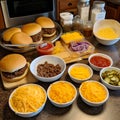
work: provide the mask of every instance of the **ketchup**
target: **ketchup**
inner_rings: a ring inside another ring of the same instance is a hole
[[[51,54],[51,53],[53,50],[54,45],[51,43],[44,43],[40,44],[37,48],[38,53],[41,55]]]
[[[109,59],[99,56],[95,56],[91,58],[90,61],[90,62],[96,66],[101,67],[106,67],[110,66],[111,63]]]

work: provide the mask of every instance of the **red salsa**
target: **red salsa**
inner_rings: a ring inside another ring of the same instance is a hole
[[[51,54],[52,50],[53,52],[54,45],[51,43],[42,43],[44,44],[40,44],[37,48],[37,50],[40,55]]]
[[[106,67],[110,66],[111,63],[109,59],[99,56],[95,56],[91,58],[90,61],[90,62],[96,66],[101,67]]]

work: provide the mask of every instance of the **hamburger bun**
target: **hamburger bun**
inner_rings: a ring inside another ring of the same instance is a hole
[[[29,66],[28,62],[27,62],[25,57],[19,54],[11,54],[7,55],[1,59],[0,63],[0,67],[1,75],[2,79],[9,82],[13,82],[18,81],[25,77],[26,76],[28,72]],[[24,71],[23,69],[24,67]],[[22,73],[21,71],[22,69]],[[15,73],[16,71],[16,75]],[[7,75],[9,76],[6,76]]]
[[[11,43],[14,44],[29,44],[33,43],[33,41],[31,37],[27,34],[23,32],[18,32],[14,34],[11,39]]]
[[[21,30],[27,34],[32,37],[34,43],[38,43],[42,41],[42,29],[40,25],[36,23],[30,23],[23,25],[21,29],[23,29]]]
[[[56,34],[56,30],[55,25],[52,19],[51,19],[47,17],[38,17],[36,20],[36,24],[37,22],[40,26],[41,25],[43,32],[43,36],[46,37],[51,37]]]
[[[21,32],[21,29],[16,27],[11,27],[13,28],[10,28],[4,31],[2,35],[4,41],[9,42],[11,38],[15,33],[20,32]]]

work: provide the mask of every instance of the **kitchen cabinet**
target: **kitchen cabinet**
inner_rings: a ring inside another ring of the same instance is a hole
[[[57,19],[58,21],[60,17],[59,16],[61,12],[67,12],[65,11],[70,12],[75,15],[77,14],[77,5],[79,0],[57,0]]]
[[[106,13],[106,18],[109,19],[114,19],[119,21],[120,23],[120,5],[114,4],[110,2],[106,2],[106,7],[105,5]]]
[[[5,27],[4,20],[2,12],[1,5],[0,6],[0,29],[6,28]]]

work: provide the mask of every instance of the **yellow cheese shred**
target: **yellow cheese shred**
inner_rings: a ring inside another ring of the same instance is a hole
[[[86,98],[88,101],[95,102],[99,102],[103,101],[106,97],[107,94],[103,86],[102,87],[99,83],[95,82],[83,82],[82,85],[81,90],[80,88],[78,89],[82,92],[81,93],[85,99]]]
[[[67,32],[62,35],[61,34],[61,38],[66,44],[70,44],[68,43],[75,41],[80,41],[84,38],[83,35],[76,31],[72,32]]]
[[[65,82],[59,82],[57,83],[52,85],[49,92],[49,95],[52,100],[58,103],[65,103],[70,101],[74,98],[75,94],[75,89],[73,88],[74,87],[69,84]]]
[[[39,86],[33,85],[26,85],[28,86],[23,86],[17,89],[14,93],[10,100],[10,102],[12,106],[16,112],[33,112],[37,111],[40,106],[42,106],[45,101],[45,94],[43,90]]]
[[[114,31],[115,30],[109,27],[107,28],[103,28],[99,30],[98,30],[96,34],[100,37],[110,40],[108,39],[114,39],[118,37],[118,34]]]
[[[71,76],[74,76],[72,77],[79,79],[77,80],[82,80],[90,77],[91,73],[90,75],[90,71],[87,67],[81,66],[74,66],[70,71]]]

